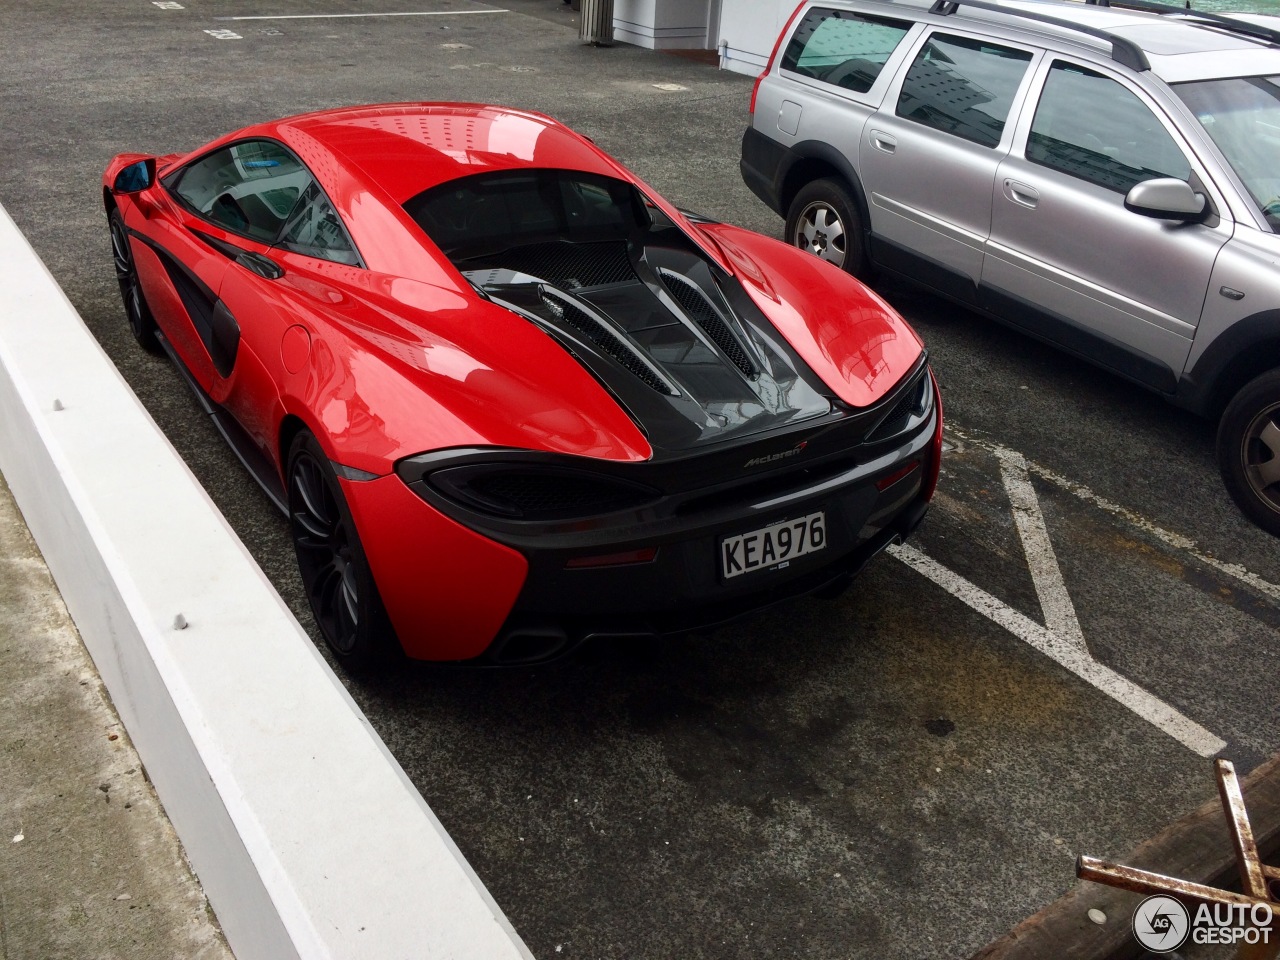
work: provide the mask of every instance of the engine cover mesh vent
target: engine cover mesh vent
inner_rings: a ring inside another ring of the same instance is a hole
[[[708,299],[705,293],[684,276],[668,269],[661,269],[659,273],[663,281],[679,305],[702,329],[728,359],[746,376],[752,377],[758,374],[758,369],[738,339],[732,332],[725,320]]]
[[[657,392],[676,397],[680,393],[669,380],[659,372],[653,363],[646,358],[633,346],[606,324],[569,300],[556,295],[544,288],[540,292],[542,301],[557,319],[584,335],[600,349]]]

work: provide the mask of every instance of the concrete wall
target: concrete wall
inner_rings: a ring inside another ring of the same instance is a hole
[[[454,844],[180,458],[156,427],[8,216],[0,208],[0,466],[239,960],[422,958],[512,960],[531,956]]]

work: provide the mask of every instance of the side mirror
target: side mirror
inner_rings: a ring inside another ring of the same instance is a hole
[[[117,174],[112,187],[112,193],[119,194],[135,193],[145,189],[155,183],[156,171],[156,158],[146,158],[122,168]]]
[[[1186,222],[1200,221],[1204,218],[1207,208],[1206,196],[1193,190],[1187,182],[1174,178],[1158,178],[1144,181],[1134,186],[1127,194],[1124,203],[1127,210],[1148,217]]]

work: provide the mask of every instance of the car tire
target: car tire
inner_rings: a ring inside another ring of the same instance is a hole
[[[821,179],[806,184],[796,195],[789,207],[786,221],[785,238],[788,243],[816,255],[860,279],[866,279],[870,273],[864,247],[863,229],[856,205],[843,183],[830,179]]]
[[[1228,404],[1220,422],[1217,440],[1217,456],[1224,481],[1230,494],[1246,515],[1263,529],[1280,537],[1280,368],[1260,375],[1245,385]]]
[[[360,673],[385,664],[396,648],[389,623],[348,506],[333,469],[314,435],[303,430],[292,441],[288,458],[287,489],[290,526],[301,578],[316,624],[335,659],[349,672]]]
[[[161,348],[156,335],[158,329],[142,290],[127,231],[122,215],[118,209],[112,208],[108,215],[114,267],[130,330],[138,344],[150,353],[159,353]]]

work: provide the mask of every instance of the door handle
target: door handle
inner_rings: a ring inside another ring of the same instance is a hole
[[[871,144],[877,149],[889,154],[894,154],[897,144],[896,138],[886,133],[876,130],[872,130],[870,134]]]
[[[1004,179],[1004,194],[1011,201],[1021,206],[1031,209],[1036,208],[1039,200],[1039,193],[1035,188],[1011,179]]]

